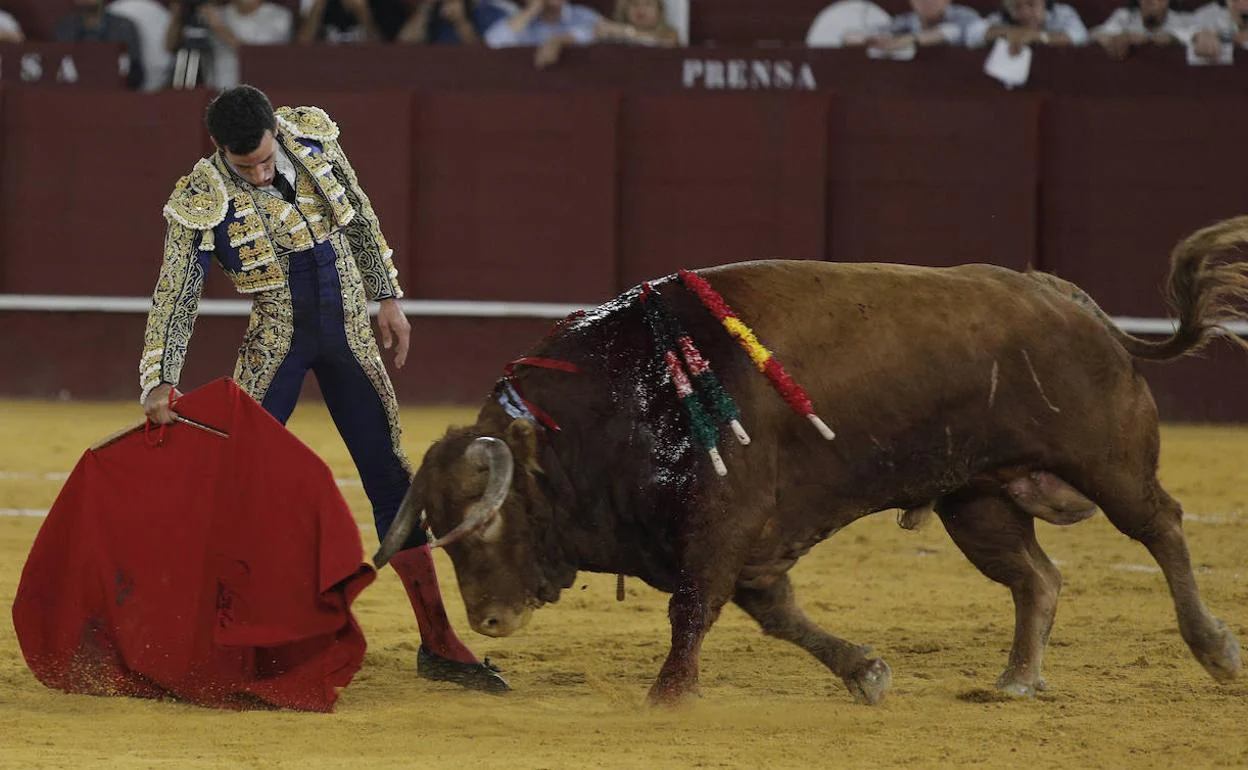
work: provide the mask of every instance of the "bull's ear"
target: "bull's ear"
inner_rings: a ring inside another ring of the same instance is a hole
[[[537,431],[535,424],[530,420],[523,418],[516,418],[507,426],[505,440],[519,464],[529,472],[542,472],[538,462]]]

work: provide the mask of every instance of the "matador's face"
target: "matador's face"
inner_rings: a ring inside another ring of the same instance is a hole
[[[264,187],[272,184],[276,171],[276,156],[277,144],[272,131],[266,131],[257,148],[249,154],[237,154],[232,152],[227,148],[223,148],[224,155],[237,172],[252,184],[258,187]]]

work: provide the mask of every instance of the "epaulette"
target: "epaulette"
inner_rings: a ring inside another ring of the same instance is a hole
[[[173,192],[163,210],[166,219],[195,230],[206,230],[214,227],[225,219],[228,208],[228,199],[225,181],[216,167],[206,159],[200,159],[190,174],[179,179]]]
[[[276,116],[280,125],[295,136],[324,142],[336,140],[339,135],[339,127],[322,108],[309,106],[300,107],[282,107],[276,110]]]

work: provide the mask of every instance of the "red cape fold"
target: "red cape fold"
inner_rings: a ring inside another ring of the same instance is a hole
[[[34,675],[46,686],[74,693],[168,698],[219,708],[284,708],[328,712],[362,665],[367,642],[351,611],[352,602],[377,574],[364,559],[360,532],[326,464],[229,379],[219,379],[180,398],[176,412],[229,434],[224,438],[185,422],[167,426],[157,447],[157,432],[134,431],[81,457],[39,531],[25,565],[12,610],[21,650]]]

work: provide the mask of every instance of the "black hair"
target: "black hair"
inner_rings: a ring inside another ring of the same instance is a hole
[[[206,115],[206,123],[209,133],[218,146],[236,155],[247,155],[257,149],[266,131],[276,131],[276,119],[273,106],[265,94],[258,89],[248,85],[242,85],[222,91],[209,105]]]

